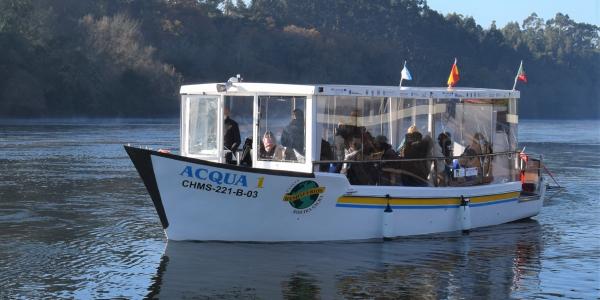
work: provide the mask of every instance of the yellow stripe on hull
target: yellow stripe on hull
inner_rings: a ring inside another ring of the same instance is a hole
[[[434,206],[446,205],[453,206],[460,205],[461,201],[460,197],[453,197],[449,198],[389,198],[389,204],[393,206],[414,205],[422,206],[425,205],[436,205]],[[338,199],[337,204],[369,205],[387,205],[388,199],[384,197],[371,197],[349,196],[343,196]],[[471,203],[474,204],[488,203],[510,199],[514,199],[518,198],[520,192],[511,192],[502,194],[481,196],[469,197]]]

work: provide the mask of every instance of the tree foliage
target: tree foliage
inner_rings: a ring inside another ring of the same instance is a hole
[[[397,85],[403,60],[407,60],[414,80],[407,84],[423,86],[444,86],[453,58],[457,56],[462,75],[459,85],[510,89],[520,60],[524,60],[530,83],[522,86],[521,115],[525,117],[552,118],[600,117],[600,27],[576,22],[567,15],[559,13],[547,22],[534,13],[520,23],[513,22],[500,29],[493,24],[486,30],[472,18],[456,14],[442,15],[428,7],[424,0],[202,0],[5,0],[0,2],[0,116],[134,116],[177,115],[177,92],[182,83],[221,81],[239,72],[249,81]]]

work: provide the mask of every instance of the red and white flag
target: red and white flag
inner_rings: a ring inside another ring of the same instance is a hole
[[[523,67],[523,62],[522,59],[516,76],[515,79],[513,87],[513,90],[515,90],[517,82],[520,81],[524,81],[522,82],[527,83],[527,77]]]

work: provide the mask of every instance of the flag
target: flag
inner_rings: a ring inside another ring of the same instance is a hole
[[[523,149],[519,154],[519,158],[525,162],[526,164],[528,161],[528,155],[523,151],[526,149]]]
[[[406,66],[406,60],[404,63],[404,66],[401,72],[401,79],[406,80],[412,80],[412,77],[409,71]]]
[[[522,59],[516,76],[514,81],[513,90],[515,90],[517,83],[519,80],[525,82],[523,83],[527,83],[527,77],[523,67],[523,62]]]
[[[457,60],[456,57],[453,65],[449,76],[447,81],[448,87],[453,87],[456,85],[460,78],[459,77],[459,71],[457,65]]]
[[[524,82],[525,83],[527,83],[527,77],[523,67],[523,61],[521,61],[520,67],[519,67],[517,75],[517,79]]]

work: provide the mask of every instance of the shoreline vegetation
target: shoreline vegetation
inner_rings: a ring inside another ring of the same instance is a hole
[[[453,60],[457,56],[461,79],[457,86],[511,89],[519,64],[522,59],[529,83],[516,85],[521,94],[519,113],[523,119],[600,119],[600,27],[575,21],[560,13],[550,20],[543,20],[534,13],[520,23],[514,22],[498,29],[493,22],[486,30],[472,18],[456,14],[442,15],[428,7],[425,0],[389,0],[367,1],[337,0],[76,0],[4,0],[0,5],[0,118],[122,118],[177,117],[179,109],[178,94],[180,84],[223,81],[239,72],[246,81],[256,82],[356,84],[367,85],[398,85],[403,62],[407,61],[414,80],[403,82],[403,86],[444,86]]]

